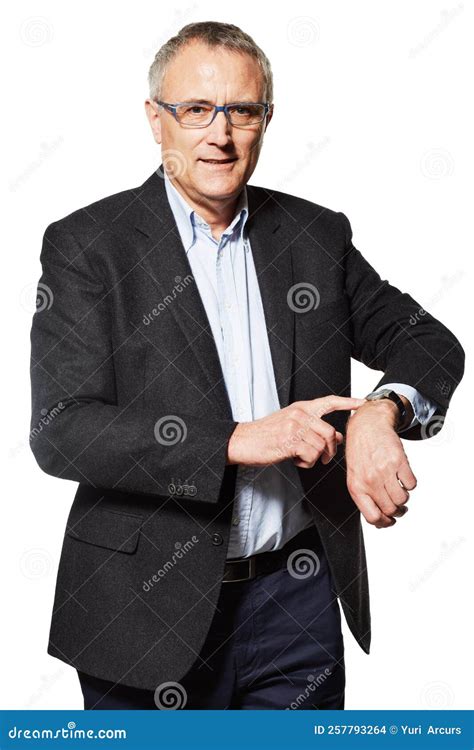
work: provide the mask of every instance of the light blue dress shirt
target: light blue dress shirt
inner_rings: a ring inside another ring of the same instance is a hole
[[[280,409],[262,302],[250,244],[245,228],[248,215],[247,191],[244,187],[238,201],[235,216],[218,241],[213,238],[210,227],[186,202],[165,173],[165,184],[168,200],[202,300],[215,341],[235,422],[252,421],[268,415]],[[237,466],[236,492],[227,559],[249,556],[256,553],[280,548],[301,530],[313,524],[310,508],[302,490],[297,468],[291,459],[264,467]],[[411,424],[428,419],[437,406],[427,402],[415,389],[403,384],[392,383],[384,385],[407,397],[412,403],[415,416]]]

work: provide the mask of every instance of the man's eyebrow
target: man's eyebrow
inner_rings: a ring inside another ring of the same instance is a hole
[[[205,99],[193,98],[188,98],[181,101],[187,102],[191,102],[195,103],[204,104],[214,105],[214,103],[210,101]],[[228,103],[240,102],[245,103],[247,102],[250,103],[254,101],[253,99],[247,98],[241,98],[239,99],[235,99]]]

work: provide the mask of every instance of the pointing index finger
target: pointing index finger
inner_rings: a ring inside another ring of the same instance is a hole
[[[319,405],[321,406],[320,414],[324,415],[334,411],[349,410],[357,409],[367,401],[367,400],[358,398],[335,396],[330,396],[326,399],[324,399],[325,403]]]

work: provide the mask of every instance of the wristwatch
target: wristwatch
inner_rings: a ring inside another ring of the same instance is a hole
[[[400,397],[393,390],[387,389],[383,389],[379,391],[369,393],[365,398],[367,400],[374,400],[389,399],[397,405],[399,412],[399,416],[396,428],[397,430],[404,425],[405,420],[407,416],[407,410]]]

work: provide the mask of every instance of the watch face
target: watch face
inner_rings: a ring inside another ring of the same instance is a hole
[[[376,393],[370,394],[367,398],[367,400],[377,400],[382,399],[386,397],[391,393],[391,389],[384,389]]]

